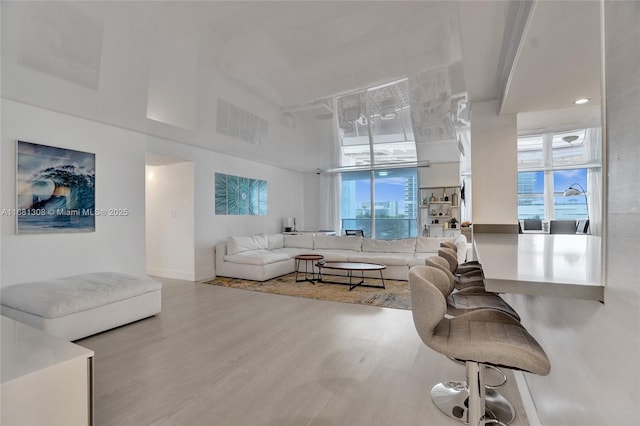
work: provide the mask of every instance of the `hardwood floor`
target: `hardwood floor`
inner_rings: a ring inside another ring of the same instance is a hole
[[[415,330],[410,311],[305,299],[164,279],[159,279],[164,283],[162,314],[75,342],[95,351],[95,419],[97,425],[373,425],[460,425],[438,411],[430,399],[430,388],[440,381],[464,379],[464,367],[431,350],[422,343]],[[514,381],[501,391],[517,408],[516,426],[527,424]]]

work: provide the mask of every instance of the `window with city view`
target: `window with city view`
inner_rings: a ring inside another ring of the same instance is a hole
[[[572,131],[523,136],[518,139],[518,218],[551,220],[556,219],[583,219],[589,217],[588,210],[589,182],[590,170],[600,169],[600,164],[591,162],[588,150],[589,138],[599,137],[599,132],[590,132],[586,129]],[[579,195],[565,196],[565,191],[573,185],[581,190]]]
[[[407,169],[394,169],[386,171],[375,171],[373,181],[373,209],[372,207],[371,176],[372,172],[368,171],[342,173],[342,190],[341,211],[344,229],[363,229],[366,237],[373,237],[371,229],[375,229],[375,239],[391,239],[404,238],[417,235],[417,171],[414,167]],[[375,220],[375,228],[371,225]]]
[[[342,229],[361,229],[367,237],[379,239],[396,239],[417,236],[417,167],[402,168],[402,164],[415,164],[417,156],[410,111],[407,79],[337,98],[340,134],[342,167],[346,169],[352,168],[358,170],[341,172],[342,186],[341,207]]]

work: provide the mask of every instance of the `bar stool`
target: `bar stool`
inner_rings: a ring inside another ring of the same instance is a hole
[[[520,318],[514,309],[496,293],[486,292],[482,286],[469,286],[453,293],[456,283],[455,278],[451,272],[447,269],[447,261],[443,258],[439,256],[430,256],[425,259],[425,265],[438,269],[445,273],[449,282],[449,290],[444,295],[447,301],[447,313],[454,316],[478,309],[496,309],[510,315],[519,322]]]
[[[480,309],[495,309],[511,315],[515,320],[520,321],[520,317],[514,309],[497,294],[486,292],[483,287],[468,287],[462,290],[445,295],[447,302],[447,314],[454,316]],[[449,381],[436,384],[432,390],[432,399],[435,405],[445,414],[453,419],[460,420],[461,407],[464,407],[469,395],[469,389],[466,381]],[[501,422],[507,424],[511,423],[516,415],[512,404],[496,390],[507,383],[507,376],[501,369],[489,366],[502,376],[502,382],[497,384],[485,384],[486,390],[485,396],[486,400],[486,408]],[[455,278],[448,268],[448,263],[444,258],[437,256],[431,256],[425,259],[426,266],[434,267],[445,273],[449,280],[451,289],[455,286]],[[453,358],[455,362],[464,363]]]
[[[440,247],[447,248],[448,248],[454,251],[457,256],[458,249],[457,245],[454,242],[450,241],[444,241],[440,243]],[[473,266],[473,267],[481,269],[481,264],[476,260],[472,260],[474,261],[467,261],[461,264],[461,266],[468,267]]]
[[[475,273],[481,273],[483,267],[476,261],[474,261],[462,264],[459,264],[458,261],[457,251],[450,248],[441,246],[438,251],[439,256],[441,251],[452,257],[451,261],[455,266],[456,272],[460,274]]]
[[[550,362],[544,351],[537,342],[517,320],[504,312],[488,309],[481,309],[452,318],[446,318],[447,306],[445,294],[450,285],[448,276],[441,270],[426,266],[414,266],[409,272],[409,278],[412,312],[415,327],[422,341],[433,350],[449,357],[465,362],[469,391],[468,406],[459,407],[459,418],[471,425],[479,425],[492,422],[494,414],[486,411],[485,366],[489,365],[520,370],[546,376],[550,370]]]
[[[441,247],[438,251],[438,256],[442,257],[448,262],[450,271],[455,277],[457,285],[456,288],[463,288],[473,286],[477,287],[479,286],[484,287],[482,269],[474,267],[470,268],[459,268],[457,260],[457,255],[450,249]]]

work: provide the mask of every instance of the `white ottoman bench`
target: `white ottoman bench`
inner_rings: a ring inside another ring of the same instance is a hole
[[[1,289],[0,294],[0,314],[40,329],[50,334],[72,341],[157,314],[161,311],[161,283],[147,277],[140,277],[118,273],[100,272],[49,280],[12,285]]]

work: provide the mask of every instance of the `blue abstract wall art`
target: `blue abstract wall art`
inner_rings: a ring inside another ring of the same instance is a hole
[[[17,202],[15,211],[11,212],[17,217],[17,234],[85,232],[95,232],[95,154],[21,141],[17,141]]]
[[[215,173],[215,215],[267,215],[267,181],[247,178],[224,174],[219,173]]]

